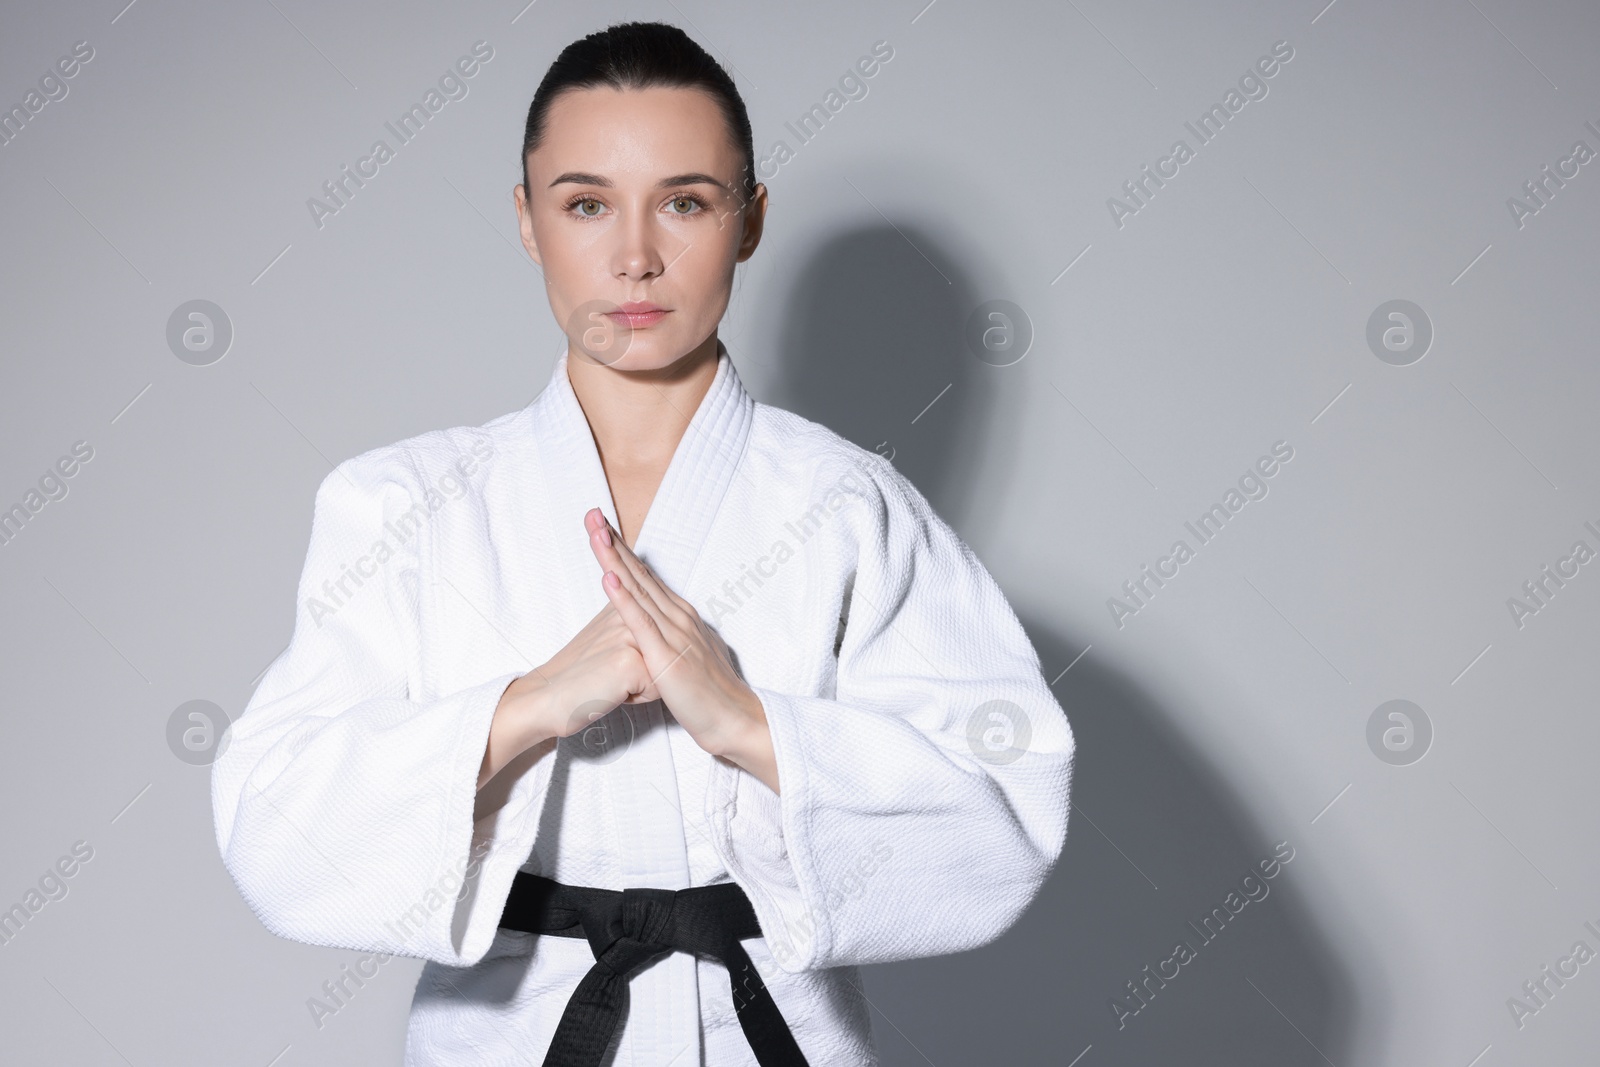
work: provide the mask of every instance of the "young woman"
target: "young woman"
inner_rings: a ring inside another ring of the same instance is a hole
[[[990,574],[891,464],[814,423],[751,399],[717,333],[737,266],[757,250],[768,200],[754,176],[751,123],[729,76],[678,28],[630,22],[565,48],[539,86],[528,115],[516,203],[524,246],[543,270],[550,307],[569,338],[547,388],[527,407],[481,425],[430,432],[345,460],[319,487],[292,643],[266,673],[214,766],[212,794],[219,850],[243,897],[271,932],[302,942],[370,952],[317,1002],[328,1012],[392,955],[425,959],[407,1030],[407,1064],[864,1065],[877,1062],[856,965],[957,952],[998,938],[1030,903],[1058,858],[1067,829],[1073,736],[1026,636]]]

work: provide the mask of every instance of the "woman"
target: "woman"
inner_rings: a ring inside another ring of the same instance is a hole
[[[242,895],[270,931],[301,942],[424,959],[407,1036],[407,1064],[599,1064],[614,1045],[617,1065],[875,1064],[857,965],[963,951],[998,938],[1034,898],[1065,843],[1073,736],[1018,622],[987,570],[888,461],[746,393],[717,334],[735,271],[760,241],[768,194],[754,179],[751,125],[729,76],[678,28],[630,22],[572,43],[549,68],[529,111],[516,203],[524,246],[543,270],[550,305],[570,341],[545,391],[525,408],[478,426],[434,431],[345,460],[319,487],[293,639],[232,727],[212,777],[218,848]],[[340,982],[323,1011],[352,991]]]

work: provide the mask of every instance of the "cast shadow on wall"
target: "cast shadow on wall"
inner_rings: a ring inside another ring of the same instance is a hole
[[[1308,827],[1298,816],[1258,827],[1221,775],[1174,725],[1185,709],[1160,706],[1133,678],[1121,676],[1092,651],[1061,675],[1095,635],[1062,633],[1046,619],[1022,619],[1078,740],[1070,828],[1062,858],[1032,908],[999,940],[973,952],[864,968],[865,992],[873,1006],[874,1035],[885,1067],[967,1064],[1067,1064],[1092,1045],[1079,1067],[1181,1063],[1347,1064],[1356,998],[1351,976],[1295,885],[1305,869],[1288,860],[1271,880],[1253,879],[1237,915],[1224,905],[1259,864],[1307,845]],[[820,247],[800,276],[780,327],[773,403],[825,424],[858,444],[889,456],[958,531],[975,493],[973,458],[987,448],[1006,448],[1015,428],[995,406],[994,372],[965,349],[961,330],[968,312],[991,294],[979,293],[937,236],[919,228],[884,226],[844,233]],[[1180,940],[1192,947],[1188,962],[1167,963]],[[1031,358],[1049,351],[1049,338],[1038,339]],[[1226,918],[1196,931],[1218,907]]]

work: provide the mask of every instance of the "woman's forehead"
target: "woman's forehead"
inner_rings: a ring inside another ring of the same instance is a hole
[[[740,166],[738,154],[729,139],[725,118],[714,100],[702,91],[678,86],[620,90],[606,86],[563,92],[550,105],[539,149],[530,155],[530,170],[551,176],[571,170],[602,175],[616,182],[646,180],[652,182],[665,175],[701,171],[731,179]]]

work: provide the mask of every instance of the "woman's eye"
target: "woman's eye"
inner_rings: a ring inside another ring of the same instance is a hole
[[[596,199],[588,197],[577,197],[568,203],[567,210],[585,219],[596,219],[605,208],[604,204]],[[705,203],[698,197],[691,195],[684,195],[668,200],[670,213],[681,216],[686,216],[698,213],[706,209]]]

